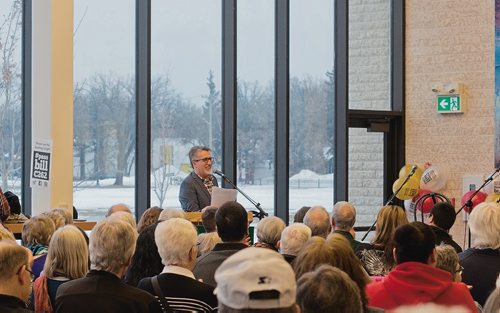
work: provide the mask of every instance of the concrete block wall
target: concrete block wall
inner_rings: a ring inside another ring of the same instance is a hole
[[[349,2],[349,108],[365,110],[390,110],[390,0],[373,0],[369,1],[355,0]],[[350,129],[349,134],[349,200],[357,207],[357,225],[371,225],[375,218],[379,208],[383,205],[383,133],[369,133],[364,129]]]
[[[426,160],[439,167],[448,177],[446,188],[442,192],[449,197],[456,197],[458,210],[462,193],[462,176],[467,175],[488,175],[494,170],[494,149],[495,131],[494,108],[494,31],[495,13],[494,0],[438,0],[406,0],[406,162],[422,165]],[[464,84],[468,97],[468,108],[464,114],[441,115],[437,113],[435,95],[431,90],[431,82],[457,81]],[[460,218],[451,232],[459,243],[463,242],[464,225]]]

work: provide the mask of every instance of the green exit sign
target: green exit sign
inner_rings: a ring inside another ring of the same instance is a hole
[[[460,95],[438,95],[437,98],[437,108],[438,113],[463,113],[463,112],[460,99]]]

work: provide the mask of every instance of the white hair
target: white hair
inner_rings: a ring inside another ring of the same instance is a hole
[[[295,223],[288,226],[283,230],[281,234],[280,245],[280,254],[294,255],[296,256],[311,236],[311,229],[307,226],[302,223]]]
[[[170,219],[159,223],[155,230],[155,241],[158,248],[159,255],[161,256],[162,262],[165,266],[170,265],[174,265],[186,267],[190,261],[190,252],[193,247],[196,247],[197,239],[197,233],[195,228],[192,223],[182,218],[172,218]]]
[[[89,248],[91,265],[91,269],[104,270],[117,274],[122,267],[127,265],[135,250],[136,242],[138,235],[136,229],[129,224],[118,219],[104,219],[95,226],[90,234],[89,243]]]
[[[166,221],[173,218],[180,218],[185,219],[186,217],[185,213],[183,210],[176,208],[166,208],[168,209],[163,209],[158,218],[158,221]]]
[[[472,234],[473,242],[473,247],[482,248],[500,249],[500,204],[493,202],[483,202],[475,207],[472,211],[469,218],[469,226]]]
[[[123,211],[113,212],[110,216],[107,217],[108,220],[113,221],[120,221],[125,222],[129,224],[135,229],[136,229],[136,222],[134,216],[130,213]]]
[[[345,201],[338,201],[334,206],[332,212],[332,219],[335,224],[335,228],[339,230],[348,231],[354,226],[356,219],[356,210],[354,206],[350,203]]]
[[[314,236],[319,236],[325,238],[327,237],[331,230],[330,217],[327,211],[324,207],[320,206],[314,206],[309,210],[304,217],[303,221],[305,225],[311,228],[312,234]]]
[[[281,234],[286,225],[282,219],[278,217],[274,216],[270,216],[260,220],[256,227],[257,229],[257,237],[259,241],[276,247],[277,242],[280,240]]]

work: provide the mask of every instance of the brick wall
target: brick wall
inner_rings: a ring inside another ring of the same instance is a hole
[[[437,166],[448,175],[448,183],[443,193],[450,197],[455,197],[459,208],[462,192],[462,175],[489,175],[494,167],[494,142],[495,138],[494,99],[494,0],[439,0],[406,0],[406,163],[424,164],[427,160]],[[435,81],[441,82],[452,81],[462,82],[468,94],[468,108],[466,113],[458,115],[437,115],[435,97],[430,84]],[[458,222],[452,232],[458,242],[462,242],[464,228],[462,222]]]

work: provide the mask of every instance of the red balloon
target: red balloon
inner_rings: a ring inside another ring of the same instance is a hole
[[[464,194],[461,199],[461,205],[464,206],[469,199],[470,199],[472,207],[465,205],[464,210],[468,213],[476,206],[481,203],[485,201],[488,195],[486,193],[479,191],[471,200],[470,198],[475,191],[476,190],[471,190]]]
[[[420,190],[418,194],[413,199],[413,200],[416,204],[416,209],[423,212],[424,213],[430,213],[430,212],[432,208],[436,203],[443,202],[443,200],[439,197],[435,197],[431,195],[432,191],[423,189],[425,190]]]

